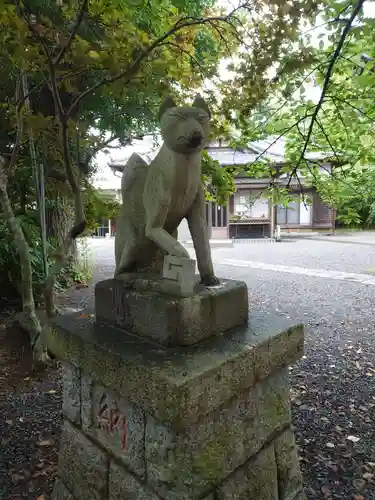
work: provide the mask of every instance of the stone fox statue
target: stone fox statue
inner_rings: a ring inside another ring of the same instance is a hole
[[[172,98],[167,98],[160,108],[159,117],[164,145],[149,166],[137,153],[132,155],[124,168],[121,187],[122,193],[122,205],[117,223],[115,241],[116,272],[115,277],[121,274],[154,269],[160,270],[160,250],[164,253],[183,258],[189,258],[188,252],[177,240],[177,229],[183,218],[187,219],[196,252],[198,268],[202,283],[208,286],[218,285],[219,281],[214,275],[205,216],[205,199],[201,176],[201,152],[209,136],[210,114],[208,106],[201,97],[197,96],[192,107],[177,107]]]

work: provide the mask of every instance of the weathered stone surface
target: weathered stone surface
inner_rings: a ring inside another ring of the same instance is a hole
[[[302,342],[294,342],[293,337],[295,332],[292,330],[284,331],[284,334],[271,337],[256,350],[254,358],[254,375],[257,380],[264,378],[272,371],[278,370],[285,366],[285,359],[293,357],[295,361],[303,355],[304,343]]]
[[[196,261],[191,259],[182,258],[170,255],[165,255],[164,261],[162,277],[170,281],[175,282],[178,286],[178,295],[185,296],[190,296],[194,294],[197,281],[195,273]]]
[[[218,287],[210,288],[201,287],[198,293],[190,297],[184,297],[170,296],[146,290],[142,291],[131,289],[122,281],[118,279],[100,281],[95,288],[95,304],[97,320],[116,325],[130,332],[152,340],[166,346],[190,345],[233,328],[245,325],[248,319],[248,296],[246,283],[224,279]]]
[[[159,498],[144,485],[139,482],[135,477],[127,472],[122,468],[112,462],[110,466],[109,485],[109,493],[108,500],[159,500]]]
[[[302,489],[302,476],[300,470],[294,434],[292,430],[288,429],[274,441],[275,449],[275,454],[278,473],[279,491],[279,500],[285,500],[294,499]]]
[[[143,413],[139,408],[116,395],[112,392],[105,388],[100,386],[95,386],[93,393],[93,422],[92,433],[103,446],[108,449],[118,458],[126,464],[129,469],[133,471],[139,476],[143,476],[145,471],[145,451],[144,446],[145,424],[145,418]]]
[[[179,433],[149,417],[147,419],[145,444],[148,479],[158,493],[164,496],[169,492],[178,493],[184,498],[194,498],[204,494],[253,456],[269,440],[272,435],[280,431],[290,424],[291,418],[289,395],[289,384],[287,375],[284,371],[282,374],[273,376],[257,385],[252,391],[230,402],[230,407],[222,407],[205,417],[198,423]]]
[[[262,377],[275,371],[271,363],[266,363],[266,353],[275,342],[290,347],[284,351],[284,359],[277,357],[277,363],[287,366],[299,358],[303,349],[304,338],[302,325],[293,326],[287,319],[273,315],[253,312],[248,327],[234,330],[187,348],[162,349],[108,325],[97,324],[91,319],[86,319],[79,315],[60,316],[55,319],[55,325],[48,334],[48,347],[56,357],[81,367],[82,371],[106,387],[110,387],[119,394],[141,407],[160,421],[171,424],[176,428],[181,428],[194,422],[232,398],[252,387],[255,381],[254,364],[256,358],[259,368],[265,362]]]
[[[223,483],[217,490],[217,500],[278,500],[277,473],[273,445],[271,445],[261,451],[251,460],[237,470],[228,478]]]
[[[55,481],[52,496],[52,500],[75,500],[73,496],[67,489],[60,479],[57,478]]]
[[[81,380],[80,369],[69,363],[64,362],[62,365],[62,375],[63,397],[62,409],[64,416],[74,423],[80,425],[81,421]]]
[[[82,429],[86,432],[90,430],[93,425],[93,403],[92,405],[93,397],[93,388],[94,384],[92,378],[82,373],[81,380],[81,421]]]
[[[141,292],[154,292],[163,295],[172,296],[175,298],[190,297],[200,292],[199,291],[204,289],[204,286],[200,284],[199,274],[194,276],[194,282],[191,287],[186,287],[182,286],[181,282],[172,280],[152,272],[143,273],[123,273],[115,277],[120,281],[126,289]]]
[[[72,425],[65,420],[62,434],[60,451],[59,456],[59,474],[63,482],[77,499],[103,500],[107,485],[108,461],[104,453],[94,444]]]

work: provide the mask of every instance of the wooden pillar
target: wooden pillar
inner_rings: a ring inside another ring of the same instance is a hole
[[[275,218],[276,212],[274,202],[274,197],[272,194],[272,199],[269,199],[269,209],[270,229],[270,237],[272,238],[274,237],[275,229],[275,222],[276,224]]]
[[[336,215],[337,212],[335,208],[332,208],[331,211],[332,228],[332,234],[336,233],[335,232],[335,229]]]

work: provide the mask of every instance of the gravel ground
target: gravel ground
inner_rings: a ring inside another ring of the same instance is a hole
[[[375,299],[375,287],[354,283],[253,269],[239,268],[217,264],[216,271],[219,276],[245,280],[249,287],[250,309],[278,312],[306,325],[306,356],[291,369],[293,416],[308,499],[339,499],[370,500],[375,498],[375,345],[374,334],[375,320],[372,309]],[[373,262],[375,268],[375,250],[366,246],[305,241],[295,243],[240,245],[231,250],[215,249],[214,258],[248,259],[268,262],[312,268],[319,262],[322,268],[361,272]],[[28,410],[29,415],[42,415],[43,406],[48,404],[50,387],[46,378],[35,390],[48,395],[22,402],[28,390],[23,381],[13,393],[3,413],[12,412],[17,415]],[[97,263],[94,275],[94,281],[113,275],[113,241],[91,241],[92,257]],[[53,380],[54,401],[52,413],[47,413],[48,426],[39,416],[38,440],[42,435],[42,430],[48,427],[48,436],[57,434],[60,420],[59,379],[56,371],[49,375]],[[32,438],[21,425],[12,439],[5,444],[8,469],[16,462],[23,463],[30,459],[30,447],[25,444],[14,457],[11,442],[18,440],[27,443]],[[93,306],[93,286],[73,291],[64,299],[64,303],[73,307]],[[36,498],[35,494],[25,494],[8,498]],[[46,482],[43,493],[48,500],[50,482]],[[53,442],[57,451],[58,439],[54,437]],[[39,447],[34,443],[32,449]]]
[[[11,308],[1,312],[0,319],[0,361],[1,365],[0,380],[0,441],[1,445],[0,462],[0,500],[38,499],[45,500],[50,499],[56,473],[61,423],[61,395],[60,372],[58,367],[51,367],[47,370],[31,372],[32,357],[27,334],[12,325],[10,316],[12,312]]]

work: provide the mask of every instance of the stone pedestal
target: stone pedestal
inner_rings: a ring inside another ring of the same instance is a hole
[[[209,337],[220,334],[233,328],[246,325],[248,318],[248,294],[246,285],[242,282],[230,280],[223,280],[219,286],[210,288],[200,286],[194,296],[184,297],[161,293],[154,291],[153,285],[161,281],[150,281],[138,279],[131,287],[116,279],[110,279],[98,283],[95,290],[96,319],[100,322],[112,324],[128,331],[166,346],[190,345]]]
[[[196,337],[194,345],[180,346],[182,336],[169,336],[174,347],[165,347],[165,335],[157,335],[151,343],[148,337],[126,332],[117,319],[114,325],[77,313],[57,318],[48,338],[49,349],[63,362],[64,378],[64,425],[60,452],[58,477],[54,490],[54,500],[300,500],[305,499],[292,427],[287,366],[295,362],[302,354],[304,339],[302,325],[294,326],[284,319],[268,314],[252,313],[248,324],[244,325],[242,304],[237,325],[219,335]],[[214,304],[216,299],[230,315],[224,297],[243,289],[243,284],[230,282],[229,289],[224,286],[218,299],[209,298]],[[109,290],[107,282],[98,285],[98,301],[103,288]],[[194,311],[198,315],[205,309],[202,305]],[[192,311],[191,316],[198,326],[198,320]],[[233,322],[236,314],[231,313],[231,319],[226,324]],[[189,331],[186,321],[181,327]],[[135,305],[132,314],[138,315]],[[147,314],[154,314],[151,306]]]

